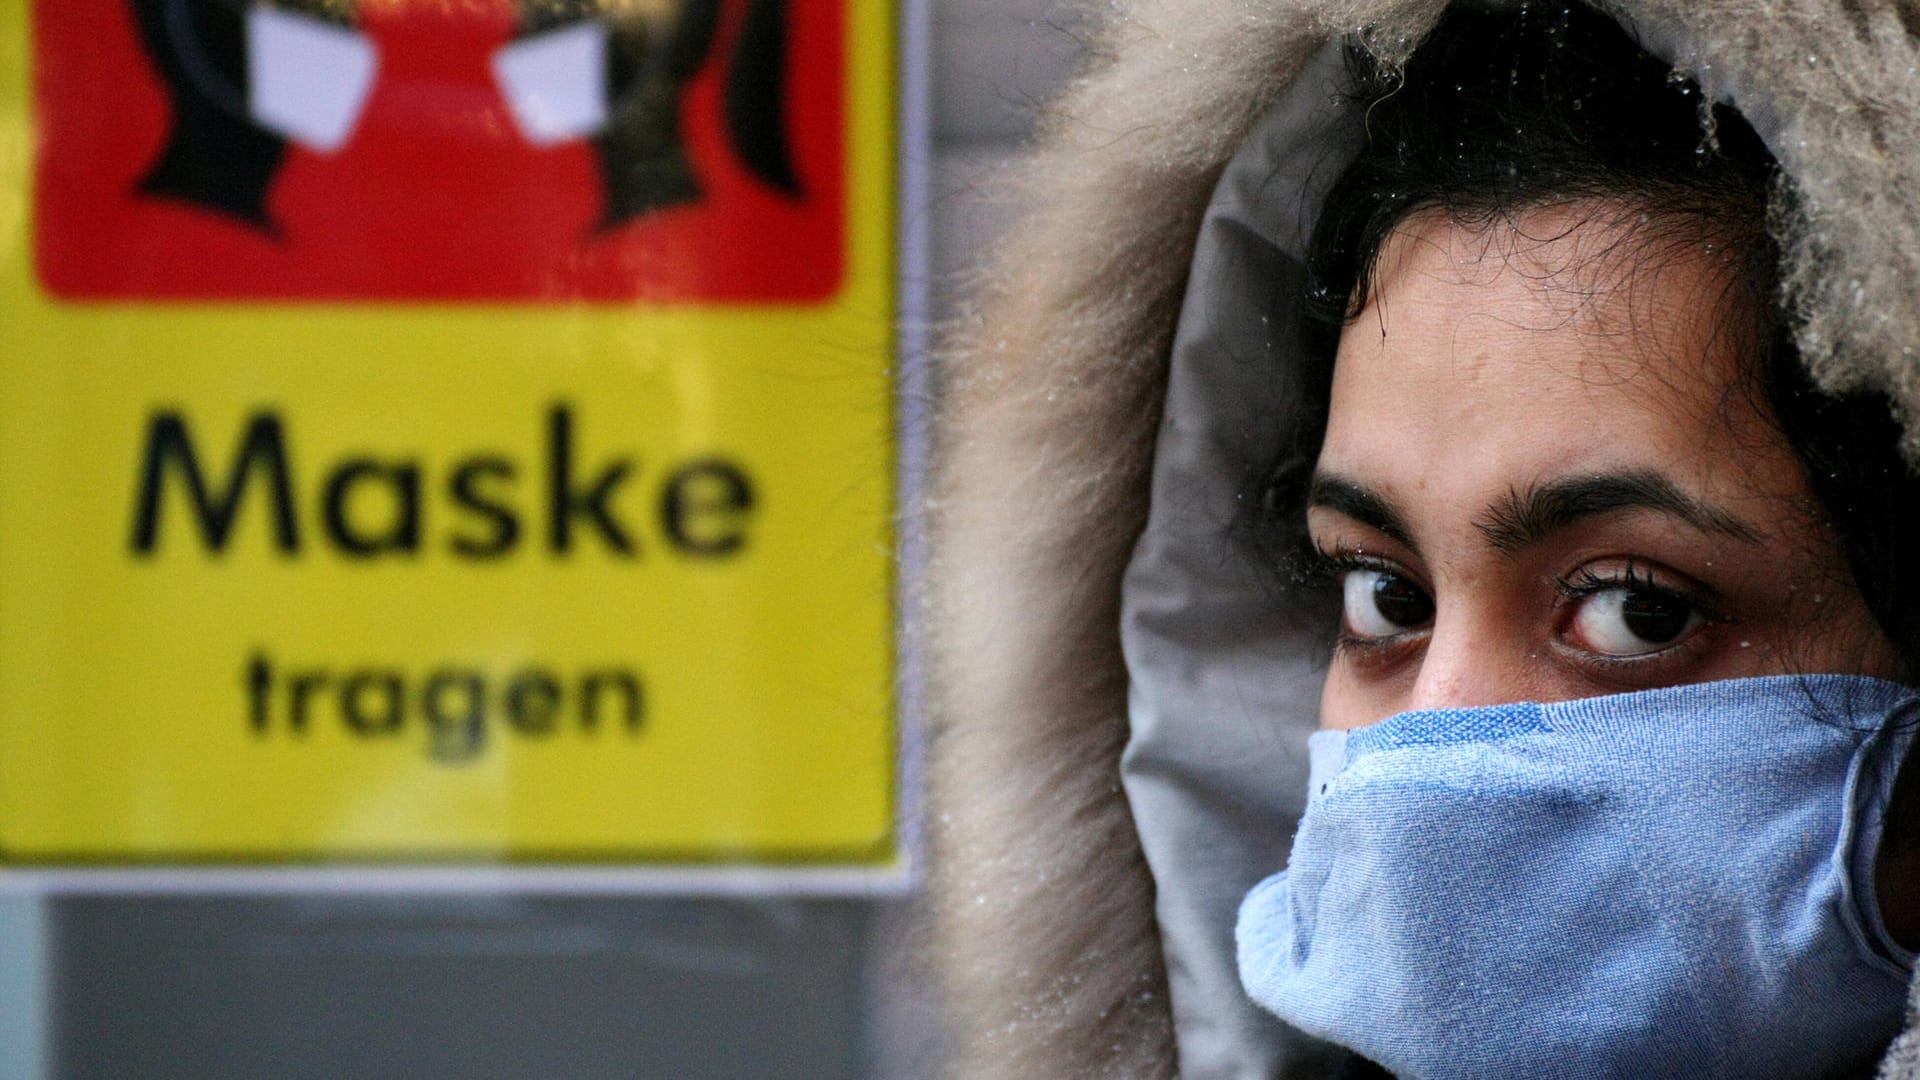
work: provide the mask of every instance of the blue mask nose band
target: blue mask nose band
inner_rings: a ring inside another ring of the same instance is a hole
[[[1307,1032],[1347,1046],[1403,1077],[1817,1077],[1874,1059],[1900,1027],[1913,957],[1887,936],[1873,897],[1873,868],[1894,779],[1920,718],[1914,691],[1878,679],[1786,676],[1708,683],[1585,700],[1402,714],[1367,728],[1313,735],[1309,802],[1286,870],[1255,887],[1242,904],[1237,930],[1241,979],[1254,1001]]]

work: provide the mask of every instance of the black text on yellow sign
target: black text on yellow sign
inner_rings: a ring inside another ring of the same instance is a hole
[[[639,558],[642,528],[622,515],[619,497],[640,472],[632,455],[617,456],[586,469],[576,458],[573,408],[563,403],[548,411],[539,461],[492,452],[469,453],[437,469],[418,458],[362,455],[329,464],[309,491],[293,473],[287,421],[272,409],[249,417],[236,446],[224,465],[207,459],[185,414],[158,412],[150,419],[134,486],[128,549],[139,559],[158,556],[168,504],[178,505],[187,545],[214,557],[226,553],[243,512],[265,516],[270,549],[286,558],[498,560],[511,557],[525,543],[539,546],[548,558],[567,558],[581,539],[622,560]],[[643,729],[643,677],[622,665],[588,668],[573,681],[540,663],[523,666],[494,688],[482,670],[447,664],[413,676],[394,667],[286,667],[264,649],[246,658],[243,673],[248,721],[259,737],[304,737],[324,716],[364,739],[392,739],[420,726],[428,755],[450,765],[471,761],[484,750],[496,720],[506,732],[529,738],[600,734],[603,710],[616,714],[615,731],[636,738]],[[715,455],[671,466],[650,502],[661,547],[683,557],[720,560],[739,557],[747,548],[754,487],[743,466]],[[431,535],[426,523],[444,516],[451,522],[441,535]]]

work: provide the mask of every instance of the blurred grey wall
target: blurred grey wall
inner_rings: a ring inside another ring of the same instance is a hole
[[[932,218],[933,315],[949,316],[969,270],[1007,226],[1014,209],[994,194],[990,180],[1031,134],[1036,112],[1064,82],[1077,62],[1087,21],[1075,5],[1039,0],[934,0],[932,24],[932,126],[934,161],[929,195]]]

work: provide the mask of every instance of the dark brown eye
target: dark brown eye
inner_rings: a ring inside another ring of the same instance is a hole
[[[1622,601],[1621,620],[1625,627],[1645,642],[1665,644],[1677,639],[1693,620],[1692,607],[1680,598],[1668,594],[1652,593],[1631,593]]]
[[[1433,617],[1433,600],[1420,587],[1407,578],[1381,570],[1357,569],[1346,572],[1343,581],[1343,614],[1347,633],[1363,638],[1386,638],[1423,626]]]
[[[1579,646],[1607,657],[1629,657],[1658,651],[1681,639],[1704,620],[1697,606],[1685,596],[1666,590],[1624,586],[1616,588],[1602,588],[1583,597],[1572,624]]]

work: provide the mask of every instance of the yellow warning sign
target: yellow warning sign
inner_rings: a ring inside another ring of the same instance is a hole
[[[0,865],[468,862],[889,865],[897,861],[892,674],[893,29],[889,4],[724,0],[551,4],[533,1],[0,0],[0,839]]]

